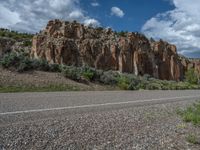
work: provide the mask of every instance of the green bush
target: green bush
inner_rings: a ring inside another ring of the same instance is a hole
[[[50,66],[46,60],[43,60],[33,59],[31,64],[33,68],[33,69],[43,71],[50,71],[50,67],[48,66]]]
[[[20,72],[26,71],[34,68],[32,67],[31,63],[32,65],[32,61],[28,58],[26,54],[22,53],[18,53],[12,52],[13,53],[9,53],[5,55],[4,56],[1,60],[0,63],[2,67],[7,68],[11,68],[15,69]]]
[[[128,90],[138,90],[139,88],[139,86],[140,80],[135,79],[135,80],[132,79],[128,86]]]
[[[99,81],[100,82],[104,84],[111,85],[116,85],[117,83],[117,78],[119,77],[119,73],[114,71],[104,71],[106,72],[102,72],[104,73],[100,76]]]
[[[51,71],[49,72],[61,72],[61,68],[60,65],[56,64],[47,64],[49,63],[45,60],[30,59],[30,57],[25,53],[21,52],[21,53],[12,52],[7,54],[1,59],[0,64],[3,68],[14,69],[19,72],[22,72],[30,70]]]
[[[81,69],[77,67],[69,66],[65,66],[62,71],[65,77],[69,78],[73,80],[79,81],[81,78]]]
[[[25,57],[26,58],[22,59],[19,63],[19,67],[18,65],[17,70],[19,72],[21,72],[27,71],[33,69],[32,62],[31,60]]]
[[[117,80],[118,83],[117,83],[120,88],[120,89],[127,90],[128,90],[130,82],[130,79],[127,77],[122,75],[118,77]]]
[[[83,67],[81,72],[83,73],[81,73],[84,78],[91,81],[94,79],[95,75],[95,70],[89,67]]]
[[[197,84],[198,82],[198,75],[194,69],[192,67],[190,70],[189,68],[185,75],[185,78],[188,83],[193,84]]]
[[[162,85],[158,83],[148,83],[147,85],[146,83],[145,89],[150,90],[161,90],[162,89]]]
[[[52,72],[61,72],[62,70],[62,69],[61,65],[57,64],[49,64],[49,71]]]

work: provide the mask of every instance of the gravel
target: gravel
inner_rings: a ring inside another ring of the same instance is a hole
[[[191,102],[184,101],[186,102],[179,102],[167,104],[160,104],[148,106],[136,107],[93,112],[86,112],[82,114],[71,114],[63,113],[62,115],[52,118],[48,118],[31,122],[24,122],[19,124],[15,123],[4,125],[0,125],[0,149],[14,149],[20,150],[27,149],[57,149],[61,150],[68,149],[72,150],[75,149],[123,149],[150,150],[155,149],[178,149],[182,150],[186,149],[195,150],[200,150],[200,145],[196,144],[196,145],[188,143],[186,138],[189,134],[193,133],[200,137],[200,128],[196,127],[189,123],[184,123],[176,113],[177,108],[181,107],[185,107],[191,104]]]

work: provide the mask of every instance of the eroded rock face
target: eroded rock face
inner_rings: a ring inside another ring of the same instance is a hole
[[[18,52],[23,50],[25,52],[28,54],[29,54],[31,50],[31,46],[24,46],[23,42],[26,40],[22,41],[24,40],[20,41],[17,41],[11,38],[0,37],[0,58],[4,56],[3,55],[12,51]]]
[[[6,53],[11,51],[12,49],[12,47],[15,43],[15,41],[7,38],[0,38],[0,58]]]
[[[95,28],[88,27],[81,24],[75,22],[71,23],[58,20],[49,21],[49,22],[45,30],[38,34],[33,38],[33,44],[31,54],[31,56],[35,58],[46,59],[50,63],[54,63],[79,66],[87,65],[98,69],[109,70],[116,70],[121,72],[125,72],[132,73],[136,75],[140,75],[149,74],[155,77],[160,79],[173,80],[182,80],[185,72],[189,67],[192,64],[195,69],[200,72],[200,62],[192,62],[185,59],[181,59],[177,53],[176,46],[168,43],[161,40],[156,42],[148,40],[145,36],[137,33],[128,33],[124,36],[118,35],[110,29]]]

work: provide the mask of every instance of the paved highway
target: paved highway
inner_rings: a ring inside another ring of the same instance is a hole
[[[0,137],[0,144],[2,141],[4,148],[6,143],[12,144],[8,141],[3,141],[12,135],[14,140],[16,138],[16,134],[26,133],[32,131],[36,132],[35,129],[39,132],[44,133],[41,136],[45,135],[49,126],[53,126],[51,125],[57,120],[66,120],[56,126],[56,128],[53,127],[52,130],[58,130],[59,125],[63,124],[62,128],[68,131],[72,130],[66,127],[71,126],[68,123],[78,119],[82,123],[74,124],[73,125],[73,129],[80,129],[75,126],[88,124],[87,126],[91,129],[96,128],[89,132],[97,134],[96,127],[91,125],[91,123],[98,122],[98,126],[101,126],[101,119],[106,121],[109,117],[109,121],[113,119],[113,115],[115,116],[114,118],[119,118],[123,116],[129,116],[129,110],[135,108],[146,106],[152,106],[156,104],[166,104],[171,103],[173,107],[173,102],[185,102],[192,101],[200,99],[200,90],[186,90],[182,91],[99,91],[77,92],[62,92],[40,93],[0,93],[0,132],[3,137]],[[80,138],[74,137],[74,138],[80,142],[79,144],[83,146],[77,148],[94,148],[93,146],[85,147],[84,141],[80,141]],[[42,122],[46,124],[39,127],[34,128],[31,126],[40,124]],[[113,120],[113,125],[121,124],[121,121],[116,122],[116,120]],[[47,144],[47,149],[52,148],[56,148],[55,145],[59,145],[58,143],[49,148]],[[82,130],[78,132],[83,132],[85,137],[85,135],[89,131],[82,131]],[[24,147],[24,149],[31,148],[35,146],[32,142],[32,147]],[[124,111],[128,114],[118,113],[121,111]],[[65,133],[70,136],[68,138],[72,136],[71,133]],[[27,123],[31,129],[27,129]],[[103,144],[98,140],[97,140],[100,145]],[[105,126],[110,125],[105,123],[104,123]],[[30,134],[26,136],[30,138]],[[13,148],[9,146],[5,148]],[[18,130],[23,129],[23,132]],[[23,149],[23,146],[18,148]],[[128,128],[125,125],[124,128]],[[16,126],[17,130],[14,130]],[[58,133],[62,133],[59,130]],[[96,114],[97,116],[93,118]]]
[[[64,112],[68,112],[69,114],[96,111],[100,111],[116,109],[130,107],[147,105],[154,104],[159,104],[173,102],[189,100],[200,99],[200,90],[186,90],[182,91],[99,91],[77,92],[69,92],[35,93],[0,93],[0,118],[6,118],[6,120],[2,119],[0,121],[1,124],[6,122],[10,120],[11,122],[18,121],[15,117],[19,115],[25,117],[25,120],[28,119],[35,120],[43,118],[49,116],[49,117],[59,115]]]

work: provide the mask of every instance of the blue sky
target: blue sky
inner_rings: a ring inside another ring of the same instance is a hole
[[[166,0],[151,0],[151,4],[146,2],[150,0],[102,0],[96,1],[96,2],[100,3],[98,7],[95,7],[91,6],[91,2],[95,2],[90,0],[82,0],[84,1],[80,1],[82,6],[88,13],[91,17],[96,18],[100,21],[101,25],[106,27],[109,26],[118,31],[122,30],[133,31],[138,31],[140,32],[142,27],[148,19],[149,19],[159,13],[161,13],[170,10],[174,8],[174,6],[170,4],[170,2]],[[120,8],[124,13],[125,14],[122,18],[111,15],[110,9],[114,6]]]
[[[152,37],[157,40],[162,39],[176,45],[180,54],[191,57],[200,57],[200,0],[0,0],[0,27],[7,28],[23,32],[30,32],[35,33],[44,28],[49,20],[54,19],[59,19],[71,21],[76,20],[87,25],[110,27],[114,30],[121,31],[121,30],[133,32],[142,32],[148,37]]]

